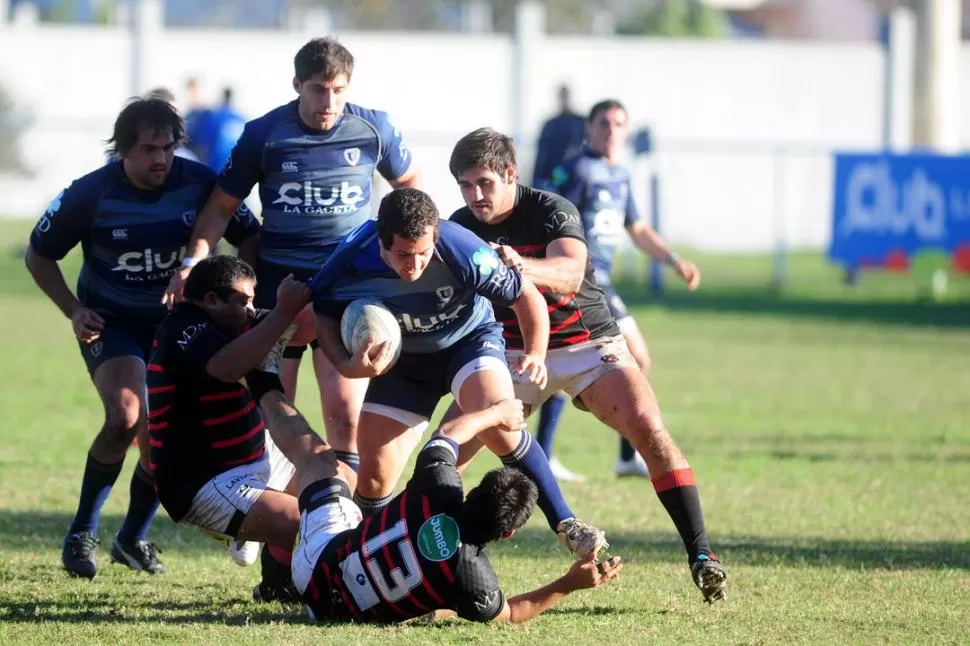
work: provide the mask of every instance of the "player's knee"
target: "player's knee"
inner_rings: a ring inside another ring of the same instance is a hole
[[[662,418],[658,410],[639,407],[631,410],[621,416],[621,432],[632,441],[637,437],[650,443],[668,434]]]
[[[127,438],[129,444],[144,421],[144,404],[136,394],[129,391],[124,391],[111,395],[105,402],[105,431],[111,437],[117,436],[121,439]]]

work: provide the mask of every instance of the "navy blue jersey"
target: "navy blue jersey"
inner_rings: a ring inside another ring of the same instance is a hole
[[[246,387],[239,383],[224,383],[208,374],[207,365],[214,355],[232,341],[232,336],[219,329],[208,313],[194,303],[180,302],[159,327],[147,367],[147,374],[151,465],[161,501],[172,518],[177,521],[187,513],[199,488],[214,477],[234,467],[259,460],[265,454],[265,428],[260,411]]]
[[[543,124],[537,146],[535,165],[532,182],[534,186],[543,189],[549,188],[549,183],[552,178],[553,169],[580,150],[584,141],[585,131],[585,119],[577,114],[568,112],[556,116],[550,119]]]
[[[121,161],[112,162],[76,180],[54,199],[33,230],[29,243],[37,255],[58,262],[77,244],[81,243],[84,260],[77,284],[77,297],[83,305],[101,313],[159,323],[167,313],[160,300],[184,254],[196,216],[206,201],[217,179],[216,173],[203,164],[176,157],[163,187],[156,190],[139,190],[126,178]],[[259,232],[259,224],[245,205],[241,205],[226,230],[225,239],[237,246],[245,239]]]
[[[350,301],[365,297],[378,299],[396,316],[402,331],[402,353],[432,353],[449,347],[481,326],[495,320],[491,302],[508,308],[516,301],[522,289],[522,278],[518,272],[507,268],[487,244],[465,228],[447,221],[440,221],[440,234],[431,261],[420,278],[412,283],[402,280],[381,258],[376,221],[367,221],[348,235],[310,283],[315,312],[339,319]]]
[[[370,217],[371,183],[375,169],[389,180],[398,179],[409,169],[410,155],[400,133],[390,122],[387,114],[348,103],[343,114],[334,127],[326,131],[312,130],[299,117],[296,100],[247,123],[221,175],[219,185],[228,194],[244,199],[258,182],[263,219],[261,258],[271,263],[296,269],[318,269],[340,238]]]
[[[479,547],[463,543],[459,526],[464,498],[462,483],[456,467],[457,451],[454,445],[443,439],[432,439],[418,455],[413,476],[402,493],[376,514],[369,516],[356,528],[337,535],[323,550],[302,598],[317,619],[383,623],[400,622],[440,609],[450,609],[466,620],[485,622],[493,620],[505,606],[505,598],[486,553]]]
[[[579,210],[586,235],[590,259],[594,267],[597,283],[608,284],[615,250],[627,234],[625,229],[641,218],[632,194],[630,173],[623,167],[610,163],[607,159],[586,148],[578,155],[567,160],[553,171],[552,184],[555,191],[570,200]]]

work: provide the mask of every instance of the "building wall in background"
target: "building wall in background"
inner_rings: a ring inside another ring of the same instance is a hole
[[[796,247],[823,247],[829,236],[832,149],[875,149],[882,144],[883,54],[875,43],[829,44],[758,41],[667,41],[629,38],[533,37],[521,48],[504,36],[386,33],[344,33],[339,36],[357,58],[350,99],[366,106],[388,110],[404,132],[426,178],[427,188],[446,214],[460,205],[460,196],[446,168],[453,141],[473,128],[489,125],[518,136],[522,169],[532,168],[532,142],[543,119],[554,109],[556,86],[563,81],[570,83],[579,109],[610,95],[627,103],[634,126],[650,125],[658,148],[652,160],[636,162],[637,191],[643,210],[648,206],[647,175],[652,167],[661,173],[663,230],[676,243],[712,249],[767,249],[781,241]],[[33,127],[23,136],[24,156],[37,173],[31,179],[0,177],[5,214],[35,216],[66,183],[100,164],[115,115],[132,91],[130,62],[133,49],[127,32],[115,28],[44,26],[17,29],[0,27],[0,82],[12,89],[19,106],[33,117]],[[253,118],[296,96],[291,87],[293,55],[309,36],[303,33],[187,30],[171,29],[149,34],[143,75],[145,88],[167,84],[179,95],[188,76],[199,77],[212,101],[224,84],[235,88],[237,108]],[[970,97],[970,73],[964,73],[964,95]],[[516,68],[522,68],[523,86],[516,85]]]

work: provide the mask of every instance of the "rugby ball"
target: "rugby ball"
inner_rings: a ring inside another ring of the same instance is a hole
[[[351,354],[356,355],[373,339],[376,343],[389,342],[392,359],[389,367],[394,365],[401,354],[402,339],[400,327],[393,313],[375,299],[362,298],[351,302],[342,315],[340,326],[341,339],[345,347]]]

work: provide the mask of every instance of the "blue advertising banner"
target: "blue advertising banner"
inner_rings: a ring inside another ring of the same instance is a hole
[[[835,160],[832,239],[829,254],[830,258],[850,268],[867,266],[904,267],[918,251],[933,250],[952,254],[955,266],[970,271],[964,264],[970,261],[970,156],[863,154],[836,154]]]

